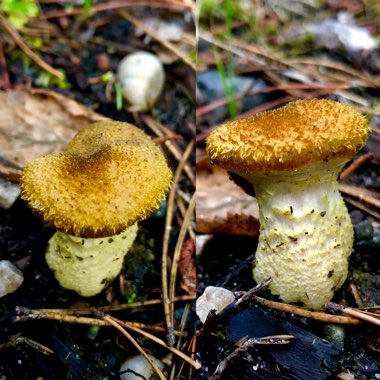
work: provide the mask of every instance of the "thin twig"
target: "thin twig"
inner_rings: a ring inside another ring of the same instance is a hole
[[[35,349],[41,353],[45,355],[49,355],[54,353],[55,352],[48,347],[38,342],[27,337],[22,336],[19,332],[18,334],[16,334],[11,336],[9,341],[5,343],[1,343],[0,346],[0,350],[3,349],[10,347],[16,346],[20,344],[25,344]]]
[[[298,316],[329,323],[344,324],[351,324],[355,325],[361,323],[358,319],[350,317],[341,316],[328,314],[323,312],[315,311],[311,311],[298,307],[292,305],[268,300],[257,296],[253,296],[252,299],[261,305],[283,312],[289,313]]]
[[[190,223],[192,219],[195,207],[196,197],[194,192],[190,203],[187,209],[177,240],[173,256],[170,276],[169,291],[169,297],[170,313],[172,325],[174,325],[174,304],[176,284],[176,279],[178,267],[181,251],[186,234]]]
[[[355,284],[351,283],[348,286],[348,291],[354,299],[357,307],[360,308],[364,307],[364,303],[360,294],[358,288]]]
[[[290,343],[290,341],[295,337],[291,335],[275,335],[271,336],[259,338],[251,338],[245,337],[236,343],[237,348],[224,358],[218,365],[216,369],[212,375],[210,379],[213,380],[220,380],[223,373],[233,358],[245,353],[248,349],[253,347],[257,345],[285,345]]]
[[[32,320],[47,319],[52,320],[56,320],[62,322],[80,324],[88,325],[103,326],[110,326],[106,321],[95,318],[87,317],[79,317],[71,315],[64,315],[53,313],[42,313],[40,314],[32,314],[20,315],[13,318],[13,322],[23,322]]]
[[[129,7],[135,7],[139,6],[163,9],[163,8],[181,11],[188,9],[189,10],[193,10],[196,4],[178,1],[166,1],[160,0],[156,1],[152,0],[118,0],[116,1],[110,1],[93,5],[89,11],[89,16],[92,16],[99,12],[115,9]],[[43,18],[46,19],[65,17],[76,15],[80,15],[84,13],[83,7],[76,7],[76,8],[60,10],[52,10],[44,12]]]
[[[325,59],[299,58],[292,59],[287,59],[283,62],[288,65],[294,65],[302,67],[313,65],[316,66],[332,69],[342,73],[347,74],[351,78],[351,82],[364,87],[370,87],[370,88],[379,86],[379,79],[363,71],[356,70],[349,66],[344,64]],[[346,76],[340,78],[343,80],[347,80]],[[318,73],[320,74],[320,69],[318,69]]]
[[[183,140],[183,137],[177,134],[171,134],[171,135],[154,138],[152,139],[155,144],[158,144],[163,143],[170,140],[174,140],[178,141]]]
[[[345,75],[343,76],[336,73],[330,75],[333,79],[343,83],[349,80],[350,82],[363,87],[378,87],[379,83],[378,78],[365,74],[346,65],[328,60],[321,60],[308,58],[304,59],[285,59],[256,44],[249,43],[236,39],[231,39],[226,43],[215,37],[210,33],[200,30],[199,37],[216,46],[232,53],[251,63],[265,71],[269,70],[268,66],[272,63],[272,67],[278,70],[280,68],[289,67],[298,71],[310,78],[315,77],[320,80],[320,71],[318,67],[322,67],[334,70]],[[307,65],[317,66],[314,75]],[[325,78],[328,78],[329,73],[325,73]]]
[[[160,123],[156,120],[147,115],[142,115],[141,117],[146,126],[150,128],[158,137],[163,137],[169,133],[165,127]],[[169,150],[177,161],[181,160],[183,156],[183,153],[175,142],[171,141],[165,141],[165,145]],[[188,177],[191,182],[194,187],[195,185],[195,177],[189,164],[185,163],[184,171]]]
[[[367,312],[352,308],[343,306],[332,302],[327,303],[327,308],[332,310],[336,312],[337,311],[350,316],[359,320],[365,321],[375,325],[380,326],[380,316],[374,316]]]
[[[186,208],[185,201],[182,199],[184,198],[177,197],[176,200],[176,204],[181,214],[182,218],[183,218],[186,213]],[[196,235],[192,226],[192,224],[189,224],[188,227],[188,233],[191,238],[195,241],[196,239]],[[179,188],[178,191],[178,195],[181,195],[181,192]]]
[[[380,208],[380,199],[376,198],[377,193],[376,193],[364,188],[351,185],[349,185],[341,183],[340,185],[339,183],[339,190],[343,193],[349,195],[358,199],[366,203],[375,207]]]
[[[252,54],[249,55],[244,49],[237,48],[228,43],[226,43],[215,37],[210,33],[203,30],[199,29],[198,34],[198,38],[206,41],[220,48],[230,52],[239,57],[246,60],[251,63],[255,65],[261,66],[265,66],[266,62],[265,60],[261,59],[258,55]]]
[[[54,320],[67,323],[71,323],[89,325],[103,326],[104,327],[110,326],[110,324],[103,320],[95,318],[89,317],[83,317],[72,315],[55,313],[53,312],[36,312],[36,310],[31,310],[32,312],[28,314],[16,316],[13,320],[15,322],[22,322],[32,320],[41,319],[45,319]],[[160,333],[164,333],[167,331],[164,327],[148,325],[136,322],[127,322],[136,327],[141,329],[148,330]],[[174,335],[179,336],[186,337],[187,333],[182,331],[174,330],[173,333]]]
[[[377,219],[380,220],[380,213],[377,212],[367,207],[360,202],[354,200],[347,197],[345,197],[345,202],[346,202],[363,211]]]
[[[195,356],[197,351],[196,349],[197,345],[197,338],[195,334],[191,339],[190,344],[189,342],[189,347],[191,354],[192,359],[194,359]],[[189,375],[189,379],[193,379],[192,378],[193,367],[190,367]]]
[[[340,175],[341,180],[348,177],[349,176],[354,172],[357,170],[366,163],[374,158],[374,153],[370,152],[367,152],[359,157],[354,161],[345,170],[344,169]]]
[[[61,71],[57,70],[44,61],[30,49],[28,45],[21,38],[16,30],[8,23],[6,19],[0,16],[0,25],[25,54],[39,66],[50,74],[62,80],[64,79],[64,75]]]
[[[168,345],[162,340],[151,334],[132,325],[127,322],[122,321],[115,318],[112,318],[116,321],[121,325],[128,329],[140,334],[150,339],[160,345],[166,348],[170,351],[189,363],[190,364],[195,368],[197,369],[201,368],[201,364],[198,362],[189,357],[182,352],[175,348]]]
[[[32,309],[26,308],[22,306],[17,306],[16,311],[20,314],[44,314],[48,313],[52,314],[54,313],[62,315],[86,315],[93,314],[93,307],[80,308],[60,309]],[[119,311],[127,309],[134,309],[142,307],[146,307],[154,305],[162,304],[162,299],[151,299],[153,300],[140,301],[126,304],[109,305],[95,308],[100,311],[105,312]],[[194,300],[194,295],[183,295],[175,297],[175,302],[182,301],[189,301]]]
[[[194,63],[190,60],[188,56],[182,53],[174,44],[169,41],[163,39],[153,31],[145,26],[144,24],[134,17],[129,14],[126,10],[122,9],[118,11],[121,16],[134,25],[139,29],[143,31],[151,37],[156,40],[162,45],[174,54],[195,71],[196,67]]]
[[[183,313],[181,319],[180,326],[179,324],[180,331],[184,331],[189,313],[190,311],[191,306],[189,303],[185,305]],[[171,368],[171,372],[169,378],[169,380],[174,380],[175,373],[176,369],[176,364],[174,361],[173,364]],[[179,338],[176,345],[176,347],[180,352],[181,344],[181,338]],[[180,378],[181,373],[182,369],[184,366],[185,362],[183,362],[179,372],[177,375],[177,378]]]
[[[152,367],[161,380],[167,380],[165,376],[164,376],[162,372],[147,354],[133,337],[112,317],[108,315],[103,315],[102,319],[108,322],[123,334],[135,347],[144,357],[149,363]]]
[[[279,85],[266,87],[260,89],[247,92],[236,96],[235,99],[238,100],[249,96],[249,97],[268,93],[280,91],[299,90],[327,90],[331,92],[335,90],[340,90],[349,88],[349,84],[344,83],[288,83]],[[212,102],[204,106],[200,107],[196,110],[196,117],[199,117],[227,104],[231,100],[226,98],[222,98]]]
[[[57,320],[61,322],[91,325],[108,327],[113,325],[108,321],[104,319],[85,317],[79,317],[71,315],[60,315],[55,313],[46,313],[38,313],[27,315],[18,316],[14,318],[15,323],[34,319],[42,319]],[[138,333],[165,347],[172,352],[177,355],[197,369],[200,368],[200,364],[193,359],[187,356],[178,350],[167,345],[164,341],[144,330],[141,327],[145,329],[159,330],[163,332],[167,329],[161,329],[156,326],[143,325],[135,322],[123,321],[114,318],[118,323],[126,328]],[[179,331],[175,330],[173,334],[180,336],[186,337],[187,334],[183,331]],[[97,308],[97,312],[102,313]],[[38,310],[30,310],[35,312]],[[92,308],[92,313],[95,311]]]
[[[172,218],[173,220],[175,198],[178,186],[184,166],[193,150],[194,142],[192,139],[186,149],[179,163],[175,172],[172,185],[167,202],[167,208],[165,224],[165,229],[163,239],[163,241],[161,271],[163,305],[168,336],[167,337],[169,344],[174,344],[174,337],[172,334],[173,327],[171,319],[170,308],[171,310],[168,288],[168,260],[169,240],[171,229]]]
[[[362,313],[372,316],[377,319],[380,320],[380,316],[379,311],[380,306],[378,304],[377,306],[369,307],[364,307],[360,308],[360,307],[353,309],[359,311]],[[374,311],[369,311],[369,310],[373,310]],[[376,309],[377,311],[377,312],[375,311]]]
[[[267,289],[272,280],[270,277],[269,279],[263,282],[258,283],[256,286],[247,291],[244,291],[240,293],[239,292],[235,292],[235,297],[237,298],[234,303],[234,307],[235,307],[255,296],[256,293],[261,290]]]

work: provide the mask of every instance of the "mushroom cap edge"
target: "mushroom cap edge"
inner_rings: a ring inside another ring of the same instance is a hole
[[[206,150],[211,160],[216,164],[228,170],[240,173],[294,170],[321,162],[333,159],[349,159],[360,149],[364,146],[370,129],[366,119],[352,107],[338,102],[325,99],[297,100],[274,110],[262,112],[247,118],[225,123],[215,129],[206,140]]]

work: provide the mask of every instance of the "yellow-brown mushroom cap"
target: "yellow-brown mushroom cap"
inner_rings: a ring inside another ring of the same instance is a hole
[[[37,215],[50,225],[66,233],[87,238],[107,236],[118,234],[137,221],[144,219],[157,209],[160,203],[164,199],[171,182],[172,174],[161,151],[143,131],[128,123],[108,121],[91,124],[79,132],[69,144],[63,153],[51,154],[35,159],[26,165],[21,180],[22,197]]]
[[[292,170],[332,159],[344,158],[349,159],[365,144],[369,130],[368,124],[365,118],[351,107],[335,101],[312,99],[292,102],[283,107],[270,111],[259,113],[251,117],[226,123],[216,128],[207,139],[207,152],[211,160],[228,170],[242,173]]]

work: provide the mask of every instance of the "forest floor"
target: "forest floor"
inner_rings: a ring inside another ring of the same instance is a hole
[[[78,3],[70,1],[53,2],[46,0],[36,2],[22,1],[4,1],[0,7],[0,112],[2,116],[0,124],[0,178],[9,204],[0,209],[0,260],[10,260],[23,273],[24,281],[17,290],[1,299],[0,324],[0,379],[119,379],[120,367],[125,360],[143,352],[165,362],[161,378],[189,378],[195,367],[193,328],[196,317],[192,307],[195,296],[195,237],[192,221],[194,217],[195,158],[193,138],[195,134],[195,32],[192,1],[115,1]],[[148,219],[140,223],[138,236],[119,276],[97,296],[85,298],[60,286],[43,258],[47,243],[55,231],[33,215],[24,202],[18,198],[12,200],[10,188],[17,190],[23,166],[31,160],[44,154],[61,151],[78,130],[91,123],[105,118],[132,123],[152,137],[162,150],[173,173],[173,181],[168,200]],[[124,57],[137,51],[146,51],[154,54],[163,65],[166,77],[163,92],[155,104],[144,112],[131,107],[123,98],[116,68]],[[174,341],[173,349],[166,344],[167,336]]]
[[[57,1],[39,0],[37,11],[26,1],[6,0],[0,6],[0,184],[10,203],[0,209],[0,260],[9,260],[23,273],[24,282],[16,291],[1,298],[0,325],[0,379],[120,379],[120,366],[127,359],[139,353],[127,330],[141,349],[164,362],[163,377],[170,379],[322,379],[363,380],[380,378],[380,337],[378,309],[380,302],[380,270],[378,256],[380,244],[380,168],[380,69],[379,60],[380,10],[376,1],[262,0],[247,1],[215,0],[192,0],[104,1],[86,1],[81,5],[68,0]],[[205,139],[216,126],[227,120],[243,117],[284,105],[293,99],[326,98],[349,104],[368,118],[372,131],[365,147],[349,164],[339,184],[355,228],[354,250],[350,258],[349,277],[332,300],[346,311],[339,316],[328,310],[306,313],[304,309],[279,302],[264,288],[202,324],[197,319],[193,301],[210,285],[228,288],[239,298],[256,286],[252,276],[252,265],[259,230],[257,202],[231,182],[225,172],[210,164],[205,151]],[[35,217],[18,196],[13,202],[11,188],[17,190],[23,166],[36,157],[61,150],[83,126],[105,118],[133,123],[149,134],[162,149],[174,174],[172,187],[166,203],[150,218],[140,223],[138,236],[119,276],[98,296],[85,298],[60,287],[43,258],[46,244],[55,231]],[[142,112],[130,106],[122,98],[117,73],[118,64],[125,56],[139,50],[153,52],[164,65],[166,79],[163,92],[154,106]],[[174,327],[175,352],[165,343]],[[252,339],[252,347],[244,347],[244,337]],[[281,334],[294,337],[263,339]],[[370,309],[372,320],[363,321]],[[117,319],[117,328],[110,321],[110,316]],[[195,251],[197,255],[197,272],[195,276]],[[345,314],[353,310],[357,316]]]

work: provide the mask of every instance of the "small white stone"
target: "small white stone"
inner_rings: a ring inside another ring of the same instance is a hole
[[[208,286],[205,290],[203,294],[197,299],[196,304],[196,313],[201,321],[203,323],[204,323],[210,311],[214,310],[218,313],[235,300],[235,296],[230,290],[220,287]]]
[[[24,280],[22,272],[13,264],[7,260],[2,260],[0,263],[0,297],[2,297],[17,290]]]
[[[6,209],[10,208],[19,196],[21,191],[19,185],[6,180],[0,178],[0,207]]]
[[[165,74],[163,66],[161,62],[154,54],[148,52],[140,51],[129,55],[120,62],[118,67],[117,76],[121,86],[123,95],[127,102],[137,110],[145,111],[149,109],[155,104],[163,89],[165,78]]]
[[[149,380],[155,372],[153,368],[143,355],[137,355],[139,356],[134,356],[127,359],[122,365],[120,369],[120,380],[138,380],[145,379]],[[159,360],[153,356],[149,355],[150,358],[157,367],[161,370],[164,368],[164,364]]]

